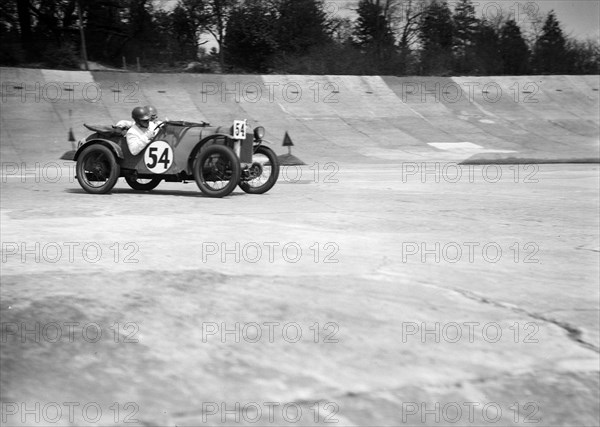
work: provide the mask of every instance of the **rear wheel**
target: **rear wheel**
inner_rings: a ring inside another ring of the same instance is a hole
[[[161,178],[152,178],[148,179],[129,177],[125,177],[126,182],[132,189],[140,191],[150,191],[157,187],[161,181]]]
[[[240,178],[240,166],[239,161],[235,153],[228,147],[221,145],[211,145],[206,148],[201,150],[194,163],[193,172],[195,180],[199,188],[206,196],[213,197],[223,197],[229,195],[235,188]]]
[[[76,165],[76,173],[78,181],[81,186],[86,192],[94,194],[104,194],[109,192],[115,185],[120,175],[120,167],[114,154],[110,149],[105,146],[99,144],[95,144],[85,149],[79,156]]]
[[[240,188],[247,193],[252,194],[262,194],[270,190],[275,184],[279,175],[279,165],[278,160],[275,154],[270,148],[263,146],[259,146],[253,156],[253,163],[250,169],[251,179],[239,183]]]

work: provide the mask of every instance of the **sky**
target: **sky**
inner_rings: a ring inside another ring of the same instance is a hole
[[[600,0],[577,0],[573,1],[557,0],[530,1],[526,0],[472,0],[476,7],[478,18],[492,15],[501,10],[505,13],[514,13],[520,24],[526,24],[532,13],[538,12],[545,16],[550,10],[554,10],[565,34],[579,38],[600,37]],[[329,5],[329,11],[338,10],[342,16],[353,16],[351,11],[357,8],[358,0],[324,0],[325,5]],[[456,4],[458,0],[447,0],[452,10]]]
[[[560,1],[548,1],[538,2],[542,11],[547,12],[554,8],[558,19],[563,25],[563,30],[567,33],[579,38],[593,37],[600,38],[600,1],[596,0]]]
[[[563,30],[564,34],[581,39],[592,38],[600,39],[600,0],[546,0],[538,1],[516,0],[473,0],[477,10],[478,17],[493,15],[501,10],[505,13],[516,13],[516,17],[519,23],[525,26],[532,12],[538,12],[545,16],[550,10],[554,10]],[[328,13],[339,15],[343,17],[355,17],[355,12],[359,0],[323,0]],[[178,2],[174,0],[153,0],[156,5],[169,9],[173,7]],[[448,4],[453,9],[458,0],[448,0]]]

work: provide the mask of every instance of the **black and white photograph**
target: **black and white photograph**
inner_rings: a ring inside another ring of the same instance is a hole
[[[0,15],[0,427],[42,426],[275,427],[600,426],[600,0],[1,0]]]

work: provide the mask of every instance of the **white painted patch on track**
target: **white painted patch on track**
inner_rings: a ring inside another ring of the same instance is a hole
[[[489,153],[512,153],[516,151],[512,150],[503,150],[487,149],[477,144],[469,142],[432,142],[427,144],[433,147],[441,150],[457,152],[464,153],[480,153],[484,152]]]

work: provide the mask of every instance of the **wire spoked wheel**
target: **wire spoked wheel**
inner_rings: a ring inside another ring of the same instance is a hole
[[[193,172],[195,180],[199,188],[206,196],[213,197],[223,197],[229,195],[235,188],[240,178],[240,166],[239,161],[235,153],[228,147],[221,145],[211,145],[206,148],[201,150],[194,163]]]
[[[76,173],[78,181],[81,186],[86,192],[94,194],[104,194],[109,192],[115,185],[120,175],[120,167],[114,154],[110,149],[105,146],[98,144],[94,144],[84,150],[78,158],[76,168]]]
[[[275,184],[278,178],[280,169],[278,160],[275,154],[270,148],[263,146],[259,146],[252,157],[253,163],[249,171],[250,175],[250,179],[240,182],[239,187],[248,194],[262,194],[270,190]]]

